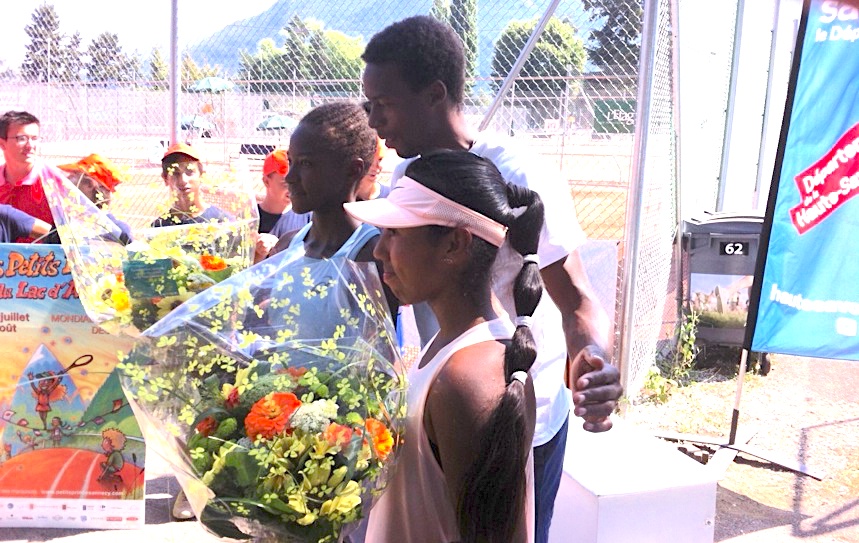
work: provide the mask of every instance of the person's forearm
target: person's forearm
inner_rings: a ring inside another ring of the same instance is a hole
[[[604,352],[606,361],[610,363],[610,356],[612,345],[611,323],[605,311],[599,302],[580,290],[579,294],[580,298],[577,309],[572,312],[562,313],[562,324],[567,346],[568,353],[571,358],[588,346],[594,346]]]

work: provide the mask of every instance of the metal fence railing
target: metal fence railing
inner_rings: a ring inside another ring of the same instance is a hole
[[[274,3],[263,13],[249,14],[195,44],[181,44],[181,87],[179,111],[181,136],[203,150],[209,172],[227,172],[259,178],[258,170],[240,154],[243,144],[287,145],[291,123],[323,100],[360,97],[361,54],[368,38],[392,22],[411,15],[430,13],[451,23],[463,39],[470,58],[467,115],[478,124],[549,2],[446,0],[388,2],[361,0],[317,2]],[[591,238],[623,241],[633,157],[643,0],[562,0],[491,122],[490,129],[505,132],[555,165],[573,194],[580,223]],[[147,203],[137,195],[162,186],[157,165],[170,130],[169,43],[154,43],[149,54],[135,55],[124,50],[122,34],[104,33],[82,44],[77,29],[63,26],[52,4],[46,3],[33,8],[23,62],[0,76],[0,110],[27,109],[42,120],[43,154],[49,161],[64,161],[97,152],[114,160],[130,173],[134,197],[123,197],[121,185],[114,204],[133,208]],[[661,57],[654,91],[658,91],[659,127],[666,127],[673,112],[663,87],[670,88],[669,56]],[[673,155],[668,153],[658,167],[649,164],[646,177],[660,184],[660,196],[672,197]],[[637,275],[654,292],[666,289],[663,249],[646,256],[653,276]],[[671,44],[670,23],[659,17],[659,55],[666,55]],[[650,231],[665,236],[670,216],[647,216],[659,226]],[[184,13],[179,0],[179,28],[195,24],[195,14]],[[671,139],[671,135],[661,128],[651,130],[648,137]],[[661,15],[667,13],[669,0],[659,1]],[[655,315],[641,313],[635,327]],[[646,364],[645,348],[635,355]],[[648,332],[640,336],[650,342],[656,338]]]

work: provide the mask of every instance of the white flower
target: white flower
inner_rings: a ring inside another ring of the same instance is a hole
[[[328,399],[320,399],[308,404],[302,404],[293,414],[290,419],[291,425],[295,428],[300,429],[309,434],[322,432],[337,415],[338,407],[336,403]]]

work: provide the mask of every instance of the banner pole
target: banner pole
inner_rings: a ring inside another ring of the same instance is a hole
[[[737,432],[740,410],[740,405],[744,380],[747,368],[748,350],[744,348],[741,353],[741,357],[739,367],[737,378],[737,386],[733,410],[728,445],[735,445]]]

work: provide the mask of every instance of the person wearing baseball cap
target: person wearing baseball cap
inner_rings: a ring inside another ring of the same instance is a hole
[[[151,222],[153,227],[206,222],[212,220],[225,220],[230,217],[217,207],[207,205],[203,202],[201,192],[201,183],[204,170],[199,151],[188,144],[182,143],[177,143],[168,147],[162,159],[162,178],[169,189],[173,199],[167,213]]]
[[[258,204],[259,215],[260,219],[258,231],[262,233],[269,233],[285,212],[289,210],[291,204],[285,178],[289,170],[287,152],[283,149],[276,149],[266,156],[263,164],[262,179],[265,189],[265,194],[262,200]]]
[[[112,193],[116,191],[116,186],[123,182],[125,178],[110,161],[97,154],[91,154],[75,162],[61,165],[57,167],[69,174],[69,180],[100,209],[109,205]]]
[[[111,200],[111,196],[116,190],[116,186],[125,181],[126,177],[107,159],[98,154],[91,154],[75,162],[59,165],[59,169],[67,173],[70,181],[91,201],[100,209],[108,207]],[[113,214],[108,212],[107,216],[120,230],[119,240],[124,244],[131,242],[131,229],[128,224],[116,218]]]
[[[262,200],[258,203],[259,219],[259,235],[257,239],[255,251],[255,262],[264,259],[277,242],[280,236],[286,233],[298,230],[311,221],[311,213],[298,214],[293,212],[286,179],[289,169],[287,150],[283,149],[276,149],[265,157],[262,171],[265,194]]]

